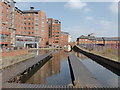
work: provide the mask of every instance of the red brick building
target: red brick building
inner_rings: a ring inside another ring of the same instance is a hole
[[[93,48],[94,45],[107,46],[116,46],[114,47],[118,46],[119,42],[119,41],[118,37],[99,37],[89,36],[85,36],[83,35],[78,38],[77,39],[77,45],[81,45],[82,46],[87,47],[87,48],[92,46]]]
[[[22,11],[23,15],[22,18],[23,16],[23,25],[22,25],[23,27],[21,29],[21,33],[20,30],[17,32],[20,32],[20,34],[18,34],[19,37],[25,40],[21,40],[24,41],[24,45],[29,45],[31,47],[46,47],[48,42],[48,28],[47,24],[46,15],[43,11],[38,10],[34,10],[34,7],[31,7],[30,10]],[[20,35],[21,35],[23,36],[20,37]]]
[[[0,1],[0,15],[1,13],[0,18],[2,23],[0,25],[0,33],[1,39],[0,44],[1,46],[12,47],[27,47],[25,46],[34,47],[49,47],[47,46],[54,47],[61,47],[62,43],[61,45],[61,22],[59,20],[55,20],[51,18],[50,18],[47,20],[45,12],[44,12],[40,10],[34,10],[34,7],[31,7],[30,10],[25,10],[23,11],[15,7],[15,2],[12,0],[3,0],[5,1]]]
[[[69,33],[67,32],[61,32],[61,39],[60,43],[61,45],[59,46],[63,47],[67,47],[67,46],[69,43]]]
[[[15,35],[14,31],[15,31],[13,24],[13,15],[15,14],[11,13],[14,11],[12,11],[14,8],[14,3],[16,2],[9,0],[10,1],[4,0],[6,1],[0,1],[0,18],[1,22],[0,27],[0,34],[1,38],[0,45],[3,46],[9,47],[13,45],[15,45],[15,41],[14,37]]]
[[[61,22],[59,20],[55,20],[51,18],[48,18],[48,22],[47,20],[48,24],[48,29],[49,35],[48,33],[49,37],[49,46],[53,48],[56,47],[60,47],[61,31]]]

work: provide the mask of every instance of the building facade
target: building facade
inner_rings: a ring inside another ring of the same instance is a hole
[[[0,21],[1,19],[0,31],[0,35],[1,39],[0,43],[1,47],[4,46],[8,47],[15,46],[15,31],[13,19],[14,19],[14,11],[13,13],[14,9],[14,4],[16,3],[12,0],[3,0],[1,1],[0,2],[0,19],[1,17]]]
[[[45,12],[40,10],[34,10],[34,7],[30,7],[30,10],[21,10],[16,7],[15,6],[16,1],[15,3],[13,0],[4,0],[0,1],[0,21],[1,19],[0,28],[0,35],[1,39],[0,44],[1,46],[10,47],[24,47],[28,46],[32,48],[35,47],[37,48],[42,47],[61,47],[63,46],[61,40],[61,36],[65,37],[62,33],[61,35],[61,22],[60,20],[56,20],[52,18],[49,18],[47,19]],[[66,39],[67,42],[70,41],[70,37],[66,36]],[[69,37],[69,41],[68,39]]]
[[[1,39],[0,44],[1,46],[10,47],[27,47],[25,46],[34,47],[38,47],[36,48],[43,47],[47,47],[48,43],[48,28],[46,15],[43,11],[39,10],[34,10],[34,7],[31,7],[30,10],[22,11],[16,7],[15,6],[15,2],[12,0],[3,0],[1,1],[0,2],[0,21],[1,19],[0,28],[0,33]]]
[[[99,37],[89,36],[85,36],[83,35],[78,38],[77,39],[77,45],[84,46],[82,47],[89,48],[93,48],[95,45],[100,46],[109,46],[118,47],[119,43],[119,41],[118,37]]]
[[[30,10],[22,11],[23,13],[23,20],[22,18],[23,22],[23,28],[21,28],[22,30],[20,34],[19,33],[17,37],[16,35],[16,38],[20,38],[18,37],[22,38],[22,40],[24,44],[24,46],[35,47],[39,48],[40,47],[45,47],[47,46],[48,38],[48,28],[47,24],[46,15],[43,11],[38,10],[34,10],[34,7],[31,7]]]
[[[49,39],[49,47],[55,48],[60,47],[61,31],[61,22],[59,20],[55,20],[51,18],[48,18],[48,22],[47,20],[48,25],[48,29],[49,35],[48,33]]]
[[[70,41],[70,36],[68,32],[61,32],[61,42],[60,40],[61,47],[67,47]]]

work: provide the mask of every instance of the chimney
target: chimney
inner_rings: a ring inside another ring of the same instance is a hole
[[[30,10],[34,10],[34,7],[30,7]]]

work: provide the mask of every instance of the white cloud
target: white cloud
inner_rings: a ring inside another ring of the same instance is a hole
[[[118,3],[117,2],[113,2],[109,7],[110,10],[114,13],[118,13]]]
[[[112,21],[106,20],[98,20],[90,16],[86,16],[88,17],[85,17],[85,22],[81,23],[83,24],[71,26],[67,28],[64,29],[64,31],[70,32],[71,36],[72,34],[72,39],[75,40],[77,40],[75,39],[81,35],[87,35],[91,33],[94,33],[96,37],[100,36],[103,37],[101,36],[106,37],[118,36],[118,26],[114,23]]]
[[[85,19],[85,20],[92,21],[94,20],[94,18],[90,16],[86,16]]]
[[[64,5],[65,8],[74,9],[81,9],[86,6],[87,6],[87,3],[84,3],[79,0],[71,0]]]
[[[86,8],[85,10],[84,8],[84,12],[90,12],[92,10],[90,8]]]

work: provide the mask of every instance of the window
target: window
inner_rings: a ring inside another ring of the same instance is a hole
[[[59,38],[56,38],[56,40],[59,40]]]
[[[42,33],[42,36],[44,36],[44,33]]]
[[[36,22],[38,22],[37,18],[35,21]]]
[[[30,20],[30,18],[27,19]]]
[[[8,14],[7,13],[6,18],[8,18]]]
[[[7,13],[8,12],[8,8],[6,8]]]
[[[36,14],[35,17],[38,17],[38,14]]]
[[[44,30],[40,30],[43,32],[44,32]]]
[[[4,13],[2,11],[2,16],[4,16]]]
[[[40,26],[43,28],[44,28],[44,25]]]
[[[44,20],[44,17],[42,17],[41,20]]]
[[[26,27],[24,27],[24,30],[26,30]]]
[[[30,30],[30,27],[27,28]]]
[[[30,16],[30,14],[27,15]]]
[[[44,22],[40,22],[43,24],[44,24]]]
[[[6,30],[8,30],[8,27],[6,27]]]
[[[26,23],[23,24],[26,25]]]
[[[58,43],[58,41],[55,41],[55,43]]]
[[[35,26],[38,26],[38,23],[35,23]]]
[[[0,4],[0,8],[3,9],[3,5],[1,6]]]
[[[30,32],[27,33],[30,35]]]
[[[26,18],[23,19],[26,20]]]
[[[37,31],[40,29],[36,28],[34,29]]]
[[[59,37],[59,35],[54,36],[57,37]]]
[[[23,33],[26,34],[26,32]]]
[[[27,24],[30,25],[30,23]]]
[[[2,31],[4,29],[3,25],[2,27]]]
[[[8,24],[7,20],[6,23],[7,24]]]
[[[35,35],[38,35],[38,33],[35,33]]]

